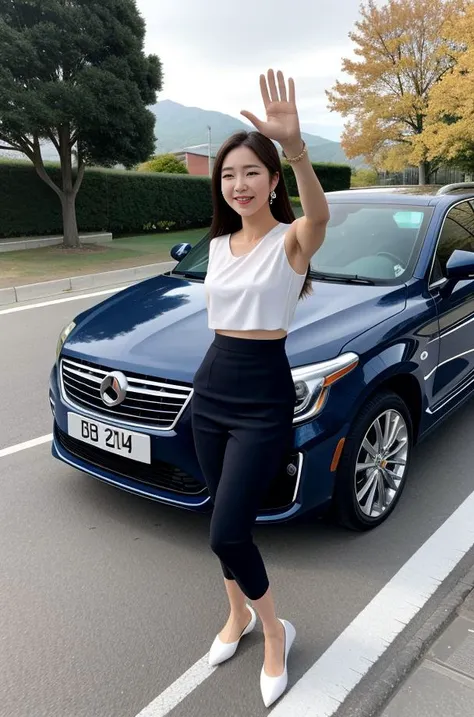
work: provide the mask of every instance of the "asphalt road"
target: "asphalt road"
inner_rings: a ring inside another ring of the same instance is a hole
[[[104,297],[91,297],[10,313],[0,312],[0,481],[0,717],[134,717],[205,655],[228,614],[219,565],[207,544],[209,519],[129,495],[53,460],[49,443],[6,454],[1,450],[50,433],[52,426],[48,400],[48,379],[59,331],[73,316]],[[364,534],[352,533],[323,521],[305,520],[284,525],[256,527],[255,538],[265,558],[280,616],[292,620],[298,631],[289,666],[292,687],[396,573],[473,491],[474,401],[470,402],[416,450],[410,480],[394,515],[380,529]],[[264,652],[260,627],[243,641],[235,658],[213,672],[166,714],[176,717],[262,716],[268,713],[261,700],[258,681]],[[439,597],[459,578],[466,561],[474,560],[471,550],[440,588]]]

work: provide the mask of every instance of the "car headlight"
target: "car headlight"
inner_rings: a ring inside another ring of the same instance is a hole
[[[72,331],[76,326],[75,322],[71,321],[68,325],[63,328],[60,334],[57,345],[56,354],[56,358],[59,358],[62,348],[67,338]]]
[[[330,387],[341,378],[352,371],[359,364],[359,358],[357,354],[349,352],[331,360],[292,369],[292,375],[296,392],[296,400],[293,423],[296,424],[313,418],[321,412],[327,400]]]

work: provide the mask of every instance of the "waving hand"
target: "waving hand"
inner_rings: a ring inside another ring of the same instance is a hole
[[[261,120],[250,112],[244,110],[240,113],[252,122],[257,130],[269,138],[287,144],[297,143],[301,136],[298,115],[295,100],[295,89],[294,80],[290,77],[288,81],[288,94],[284,77],[281,71],[277,72],[277,84],[274,71],[270,69],[267,74],[268,80],[264,74],[260,75],[260,87],[266,114],[266,121]]]

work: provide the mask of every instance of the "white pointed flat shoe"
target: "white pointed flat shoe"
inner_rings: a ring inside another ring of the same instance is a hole
[[[211,647],[209,654],[209,663],[211,666],[215,666],[231,658],[235,654],[241,638],[245,635],[249,634],[255,627],[257,618],[255,611],[251,606],[247,604],[247,607],[251,614],[251,618],[249,623],[240,636],[239,640],[231,643],[225,643],[221,641],[219,635],[217,635]]]
[[[280,676],[272,677],[266,675],[263,665],[261,671],[260,682],[261,692],[265,706],[268,707],[280,697],[286,690],[288,681],[287,662],[289,652],[295,638],[296,631],[293,625],[286,620],[280,619],[280,621],[283,625],[285,633],[284,671]]]

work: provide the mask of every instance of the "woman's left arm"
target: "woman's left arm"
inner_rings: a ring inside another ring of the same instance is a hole
[[[303,156],[296,161],[290,161],[295,176],[304,216],[294,222],[296,237],[300,252],[306,257],[311,258],[320,247],[324,241],[327,224],[330,218],[329,207],[322,187],[313,168],[306,148],[301,138],[291,144],[282,144],[283,151],[286,157],[291,160],[304,152]]]

